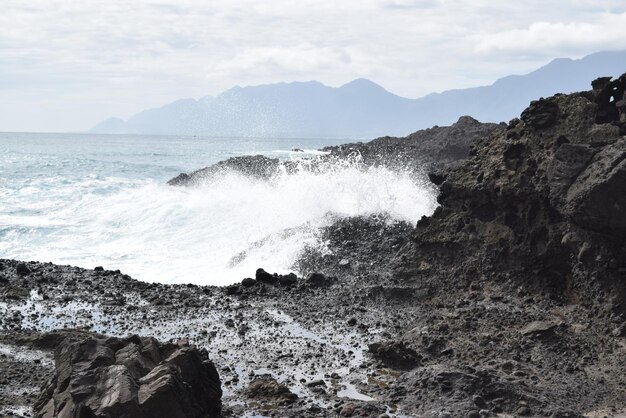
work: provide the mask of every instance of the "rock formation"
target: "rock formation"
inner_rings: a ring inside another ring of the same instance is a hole
[[[615,301],[622,300],[624,289],[620,271],[624,268],[626,229],[626,139],[622,136],[626,128],[618,110],[617,98],[623,96],[626,80],[626,75],[612,82],[604,78],[594,81],[594,91],[568,95],[560,95],[532,102],[519,119],[512,120],[505,131],[478,140],[472,148],[470,158],[460,167],[430,176],[440,186],[439,207],[433,217],[419,222],[414,234],[416,249],[443,246],[476,256],[478,251],[493,264],[493,270],[533,272],[527,278],[571,290],[576,283],[586,286],[601,281],[612,286]],[[617,302],[613,309],[622,310],[626,307]]]
[[[573,417],[618,415],[626,405],[623,393],[626,379],[612,371],[626,368],[623,339],[626,334],[626,142],[622,101],[626,75],[616,80],[599,79],[591,91],[536,100],[504,129],[474,140],[467,159],[431,171],[429,176],[439,189],[439,206],[431,217],[425,217],[412,229],[395,228],[366,219],[342,220],[324,231],[331,255],[311,255],[304,266],[353,285],[355,303],[368,303],[368,309],[389,309],[404,306],[411,318],[401,325],[399,335],[377,338],[369,344],[370,357],[377,363],[377,377],[393,372],[399,376],[380,395],[410,416],[439,417],[474,417],[495,415]],[[344,259],[349,270],[339,264]]]
[[[162,344],[152,338],[134,336],[124,339],[109,337],[93,336],[77,342],[66,340],[55,351],[56,375],[40,396],[35,406],[36,416],[42,418],[88,418],[142,418],[167,418],[216,417],[221,415],[221,392],[219,376],[205,351],[201,351],[183,342],[176,344]]]
[[[477,140],[471,148],[470,157],[459,166],[432,173],[431,178],[440,188],[439,205],[433,216],[419,221],[410,241],[399,253],[406,262],[402,276],[430,286],[431,292],[445,292],[437,298],[443,309],[447,294],[453,288],[469,288],[469,297],[478,297],[489,288],[491,294],[503,292],[507,296],[490,295],[492,307],[487,309],[464,298],[456,304],[466,323],[449,320],[425,332],[418,326],[404,333],[399,342],[389,342],[383,360],[403,355],[393,347],[414,350],[428,359],[423,366],[403,376],[402,385],[445,394],[448,408],[454,408],[454,398],[478,396],[472,414],[484,409],[527,415],[580,417],[585,409],[574,396],[585,400],[586,405],[614,395],[623,382],[612,381],[597,387],[591,373],[600,361],[590,358],[607,358],[618,350],[610,336],[621,337],[626,324],[626,142],[622,105],[616,98],[622,97],[626,82],[626,74],[617,80],[595,80],[593,92],[556,96],[532,102],[519,119],[512,120],[504,131]],[[564,381],[556,385],[545,383],[532,371],[534,367],[554,373],[566,372],[579,383],[575,388]],[[587,322],[586,327],[600,329],[610,337],[601,345],[590,333],[576,331],[577,321]],[[517,295],[536,295],[521,302],[519,313],[508,307],[497,307],[503,299],[509,305],[517,287]],[[576,315],[554,316],[541,305],[546,297],[555,303],[555,309],[570,309]],[[470,348],[458,340],[457,332],[466,332],[476,345]],[[563,399],[561,407],[541,401],[539,396]],[[371,353],[380,357],[379,345]],[[431,266],[430,271],[423,271],[424,262]],[[483,329],[485,334],[471,335]],[[516,367],[529,370],[515,372]]]

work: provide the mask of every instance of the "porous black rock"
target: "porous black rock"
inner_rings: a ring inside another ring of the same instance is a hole
[[[520,119],[527,125],[535,129],[546,128],[554,124],[557,119],[559,112],[559,107],[554,101],[543,99],[534,101],[521,113]]]
[[[322,273],[314,272],[308,275],[305,280],[304,283],[306,286],[315,288],[316,287],[323,287],[331,285],[333,280]]]
[[[295,274],[291,273],[290,274],[284,275],[280,275],[279,278],[279,284],[282,286],[289,287],[294,285],[298,283],[298,278]]]
[[[18,263],[16,267],[16,273],[21,276],[25,276],[29,274],[30,274],[30,270],[26,264],[24,263]]]
[[[392,341],[393,342],[371,343],[368,348],[372,355],[386,366],[394,369],[405,370],[409,370],[420,365],[421,357],[416,351],[409,347],[404,342]]]
[[[247,389],[247,396],[259,401],[272,402],[276,402],[284,404],[288,404],[292,403],[298,399],[298,396],[290,391],[286,385],[280,383],[270,375],[262,375],[254,378],[250,383]]]
[[[441,167],[462,160],[468,156],[472,144],[476,139],[488,136],[503,129],[504,124],[482,123],[469,116],[462,116],[451,126],[435,127],[414,132],[406,137],[381,137],[365,143],[354,143],[325,147],[324,151],[330,152],[331,156],[345,158],[358,157],[364,165],[380,165],[393,168],[420,171],[427,167]]]
[[[244,278],[241,283],[242,286],[245,287],[250,287],[254,286],[257,282],[255,279],[251,278]]]
[[[278,277],[277,275],[273,275],[267,272],[264,269],[260,268],[256,270],[255,277],[258,282],[260,282],[268,284],[274,284],[278,282]]]

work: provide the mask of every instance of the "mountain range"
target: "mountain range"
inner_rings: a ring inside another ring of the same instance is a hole
[[[308,137],[371,138],[386,135],[403,136],[417,130],[435,125],[449,125],[463,115],[469,115],[484,122],[506,121],[518,115],[532,99],[557,93],[566,93],[588,89],[589,80],[599,76],[616,76],[626,71],[626,51],[597,52],[579,59],[559,58],[528,74],[508,76],[497,80],[492,85],[433,93],[417,99],[409,99],[391,93],[375,83],[365,79],[357,79],[335,89],[316,81],[283,83],[244,87],[234,87],[213,98],[208,96],[200,99],[181,99],[161,107],[140,112],[126,121],[118,118],[107,119],[91,129],[92,133],[154,134],[179,135],[257,137]]]

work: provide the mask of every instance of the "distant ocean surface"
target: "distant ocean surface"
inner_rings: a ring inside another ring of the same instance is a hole
[[[193,188],[167,186],[166,181],[182,172],[189,172],[235,156],[257,154],[283,159],[313,158],[320,147],[348,142],[344,140],[317,139],[215,138],[162,136],[0,133],[0,258],[44,261],[90,268],[101,265],[108,269],[119,269],[139,280],[171,283],[228,284],[253,275],[258,266],[272,272],[289,272],[299,253],[306,245],[324,246],[318,231],[338,217],[384,213],[394,219],[414,222],[435,209],[435,198],[428,189],[405,173],[395,173],[384,168],[364,169],[357,164],[343,162],[330,165],[324,173],[301,172],[281,175],[268,182],[230,173]],[[304,149],[305,153],[293,152],[294,148]]]

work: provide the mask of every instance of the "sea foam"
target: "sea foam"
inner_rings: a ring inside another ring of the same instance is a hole
[[[318,231],[340,217],[385,214],[388,219],[415,223],[421,216],[431,214],[436,205],[434,192],[427,183],[411,174],[380,167],[365,168],[356,162],[338,161],[326,162],[320,170],[309,171],[305,163],[295,172],[282,172],[269,179],[250,178],[235,172],[224,172],[207,179],[195,187],[173,187],[157,182],[116,177],[88,178],[71,184],[46,179],[47,188],[43,194],[36,180],[10,197],[22,207],[18,213],[4,212],[0,217],[0,254],[9,258],[47,261],[90,268],[100,265],[110,269],[119,269],[139,280],[172,283],[229,284],[250,276],[260,267],[272,272],[288,273],[304,246],[323,246]]]

